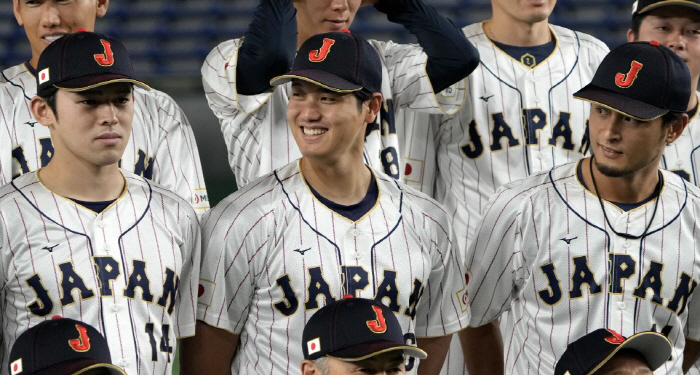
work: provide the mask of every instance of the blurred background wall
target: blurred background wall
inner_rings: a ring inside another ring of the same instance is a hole
[[[97,22],[96,31],[108,34],[122,40],[131,53],[137,75],[156,88],[170,94],[185,111],[191,123],[197,140],[210,199],[212,206],[236,189],[234,178],[227,161],[227,153],[217,119],[209,109],[201,86],[200,68],[207,54],[221,41],[243,36],[258,0],[111,0],[107,15]],[[551,23],[592,34],[606,43],[612,48],[624,42],[631,17],[632,0],[559,0],[550,19]],[[0,67],[8,67],[29,59],[30,49],[23,30],[17,25],[12,12],[12,0],[2,0],[0,4]],[[387,21],[385,16],[371,8],[361,8],[351,28],[355,32],[367,38],[412,43],[416,40],[400,26]],[[491,13],[490,0],[424,0],[460,27],[489,18]]]

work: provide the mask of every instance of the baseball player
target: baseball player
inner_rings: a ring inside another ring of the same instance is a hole
[[[661,163],[662,167],[677,173],[687,180],[696,185],[700,185],[698,179],[700,168],[697,150],[700,145],[700,133],[696,126],[698,105],[697,85],[700,78],[700,27],[700,2],[695,0],[685,1],[643,0],[634,3],[631,29],[627,32],[628,41],[644,41],[657,40],[678,54],[687,64],[691,74],[691,89],[693,93],[687,107],[690,120],[689,125],[679,139],[667,148]]]
[[[377,301],[363,298],[345,298],[326,305],[314,313],[304,327],[301,348],[304,354],[304,359],[301,364],[301,375],[340,375],[354,373],[386,374],[395,375],[405,374],[405,356],[426,359],[426,352],[411,345],[407,345],[399,322],[390,308]]]
[[[657,332],[641,332],[626,338],[613,330],[600,328],[589,333],[569,344],[564,353],[558,361],[555,370],[555,375],[624,375],[648,375],[661,366],[671,357],[672,347],[667,338]]]
[[[48,129],[38,124],[30,110],[30,102],[36,91],[37,62],[41,53],[47,45],[64,35],[83,29],[93,32],[96,19],[105,15],[110,0],[89,0],[67,1],[43,0],[34,1],[13,0],[13,10],[18,23],[23,26],[31,45],[32,55],[30,60],[2,71],[0,79],[0,139],[10,144],[0,144],[0,183],[6,183],[16,177],[47,165],[54,153],[54,146]],[[179,106],[165,93],[155,90],[147,91],[137,87],[135,91],[135,105],[134,128],[120,164],[123,168],[149,179],[176,193],[195,207],[199,215],[203,214],[209,206],[198,150],[190,124]]]
[[[608,328],[627,336],[650,330],[664,334],[673,345],[672,358],[657,370],[658,374],[680,373],[687,370],[697,357],[700,334],[699,298],[693,298],[700,266],[696,248],[700,190],[677,175],[658,168],[666,144],[676,141],[689,119],[685,112],[690,95],[690,74],[683,60],[669,49],[654,41],[629,43],[614,49],[602,62],[591,83],[573,95],[590,102],[589,129],[592,156],[507,185],[498,191],[488,205],[467,258],[468,290],[472,317],[463,337],[481,340],[467,360],[470,372],[481,364],[503,362],[506,374],[553,374],[555,361],[569,343],[598,328]],[[499,316],[507,309],[508,331],[499,349],[500,332],[494,327]]]
[[[678,174],[695,185],[700,185],[698,180],[699,162],[697,150],[700,145],[699,121],[697,116],[698,108],[697,84],[700,77],[700,38],[697,34],[700,29],[700,2],[694,0],[688,1],[659,1],[645,0],[634,3],[631,27],[627,35],[629,41],[644,41],[657,40],[663,45],[673,50],[685,61],[689,69],[691,76],[690,86],[692,94],[687,108],[689,119],[689,124],[678,140],[667,146],[661,162],[662,167]],[[696,363],[688,374],[700,375],[700,363]]]
[[[111,356],[108,344],[104,337],[92,326],[81,321],[55,316],[50,320],[44,321],[23,332],[16,340],[11,350],[9,371],[11,375],[78,375],[127,375],[122,369],[112,364]]]
[[[367,132],[364,153],[366,163],[396,179],[401,179],[399,127],[396,120],[411,121],[410,116],[400,111],[435,113],[455,113],[464,102],[464,87],[450,86],[467,75],[478,65],[478,54],[454,25],[420,0],[276,0],[261,0],[253,20],[244,38],[234,39],[221,43],[210,53],[202,67],[203,83],[209,105],[219,120],[229,152],[229,161],[239,187],[302,156],[286,123],[286,110],[291,89],[289,84],[273,88],[269,83],[270,78],[287,72],[298,47],[310,36],[323,32],[338,31],[349,28],[360,5],[374,5],[377,10],[387,15],[389,21],[401,24],[417,37],[419,44],[398,44],[391,42],[370,41],[382,60],[382,105],[378,119],[370,124]]]
[[[414,360],[405,365],[407,373],[436,374],[442,365],[451,334],[463,328],[468,318],[462,265],[452,248],[452,228],[442,208],[428,197],[365,165],[362,152],[366,125],[373,122],[381,106],[382,65],[378,55],[368,42],[353,34],[333,32],[312,36],[303,43],[296,57],[291,72],[273,79],[273,85],[284,85],[291,81],[288,114],[289,125],[303,157],[247,185],[223,201],[203,219],[203,267],[200,282],[197,335],[182,347],[181,358],[186,372],[223,373],[231,369],[234,374],[264,373],[285,374],[296,370],[303,359],[297,332],[316,310],[346,295],[374,299],[389,307],[399,321],[407,344],[416,344],[430,355],[420,365]],[[208,349],[205,344],[215,345],[216,351]]]
[[[30,108],[38,124],[49,128],[54,147],[52,161],[37,171],[26,173],[0,189],[0,302],[2,375],[8,374],[8,351],[20,334],[55,314],[83,321],[97,328],[109,344],[114,364],[129,374],[162,374],[171,373],[177,338],[194,335],[196,298],[200,259],[200,233],[196,212],[184,199],[140,176],[118,167],[130,136],[134,114],[134,84],[148,90],[146,85],[135,79],[127,51],[118,40],[90,32],[80,32],[64,36],[45,48],[37,64],[37,96],[30,101]]]
[[[548,170],[554,166],[582,158],[589,145],[584,135],[589,108],[588,103],[573,100],[571,94],[588,83],[608,49],[603,43],[590,35],[549,24],[547,20],[557,2],[551,0],[537,1],[492,0],[492,19],[463,27],[465,36],[479,51],[481,62],[478,68],[466,78],[467,101],[455,116],[417,114],[413,127],[404,131],[406,144],[401,146],[407,182],[441,202],[452,219],[462,257],[466,253],[487,202],[498,188],[506,183]],[[464,363],[455,338],[442,375],[466,374]]]

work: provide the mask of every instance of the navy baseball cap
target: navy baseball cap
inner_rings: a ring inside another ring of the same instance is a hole
[[[627,338],[612,330],[601,328],[589,333],[568,345],[567,349],[556,364],[554,375],[586,375],[591,374],[603,367],[616,353],[623,349],[631,349],[641,354],[652,371],[657,369],[670,358],[672,351],[672,345],[664,335],[654,332],[641,332]]]
[[[389,308],[377,301],[359,298],[345,298],[325,306],[312,315],[303,330],[302,348],[305,359],[314,360],[327,355],[348,362],[363,360],[385,352],[397,350],[402,350],[404,354],[423,360],[427,355],[423,350],[405,343],[404,334],[397,319]]]
[[[129,55],[123,44],[118,40],[105,35],[92,32],[81,31],[76,33],[65,35],[47,46],[40,56],[37,67],[37,94],[48,93],[53,87],[70,91],[81,91],[107,84],[119,82],[130,82],[150,91],[150,86],[136,79]]]
[[[100,368],[106,369],[111,375],[126,375],[126,373],[118,367],[111,364],[110,352],[105,338],[93,327],[85,323],[71,319],[59,317],[42,322],[21,334],[13,344],[10,355],[9,375],[78,375],[93,369]]]
[[[691,77],[687,66],[677,54],[655,41],[626,43],[612,50],[601,62],[591,82],[573,95],[574,97],[604,106],[630,117],[644,121],[652,120],[670,112],[686,112],[691,93],[690,87]]]
[[[272,86],[283,84],[294,79],[301,79],[315,84],[336,92],[346,93],[364,90],[370,93],[376,93],[381,92],[382,75],[382,67],[380,59],[377,53],[367,41],[357,35],[346,32],[330,32],[312,36],[303,43],[296,55],[291,71],[283,75],[273,78],[270,82]]]
[[[695,9],[700,11],[700,1],[696,0],[638,0],[633,3],[632,11],[633,15],[640,15],[661,7],[675,5],[679,6],[683,6]]]

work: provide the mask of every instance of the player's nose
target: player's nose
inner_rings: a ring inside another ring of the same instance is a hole
[[[331,8],[335,11],[344,11],[350,8],[349,7],[348,1],[350,0],[331,0]]]
[[[41,15],[40,22],[43,27],[52,27],[60,24],[61,20],[59,10],[56,5],[54,1],[45,1],[41,6]]]
[[[668,35],[668,40],[666,44],[668,48],[674,50],[685,49],[686,44],[685,37],[682,31],[674,31]]]
[[[100,123],[104,125],[114,125],[118,120],[117,113],[117,109],[113,103],[103,103],[98,107]]]

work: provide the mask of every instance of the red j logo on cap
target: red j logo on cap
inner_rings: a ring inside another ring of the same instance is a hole
[[[374,320],[367,321],[367,325],[373,333],[382,333],[386,332],[387,328],[384,316],[381,308],[377,306],[372,306],[376,316],[376,319]]]
[[[615,81],[616,85],[622,88],[628,88],[632,86],[637,77],[639,72],[644,65],[636,61],[632,61],[630,70],[627,74],[619,73],[616,74]]]
[[[103,46],[104,50],[103,54],[95,54],[94,57],[97,63],[102,66],[109,66],[113,65],[114,61],[113,53],[112,51],[110,42],[102,39],[100,41]]]
[[[68,340],[69,345],[77,352],[85,352],[90,350],[90,340],[87,334],[87,330],[84,326],[77,324],[75,326],[79,333],[79,337],[75,339]]]
[[[324,38],[322,47],[318,50],[313,50],[309,52],[309,60],[312,62],[320,62],[324,60],[327,56],[329,52],[332,45],[335,44],[335,40],[328,38]]]

